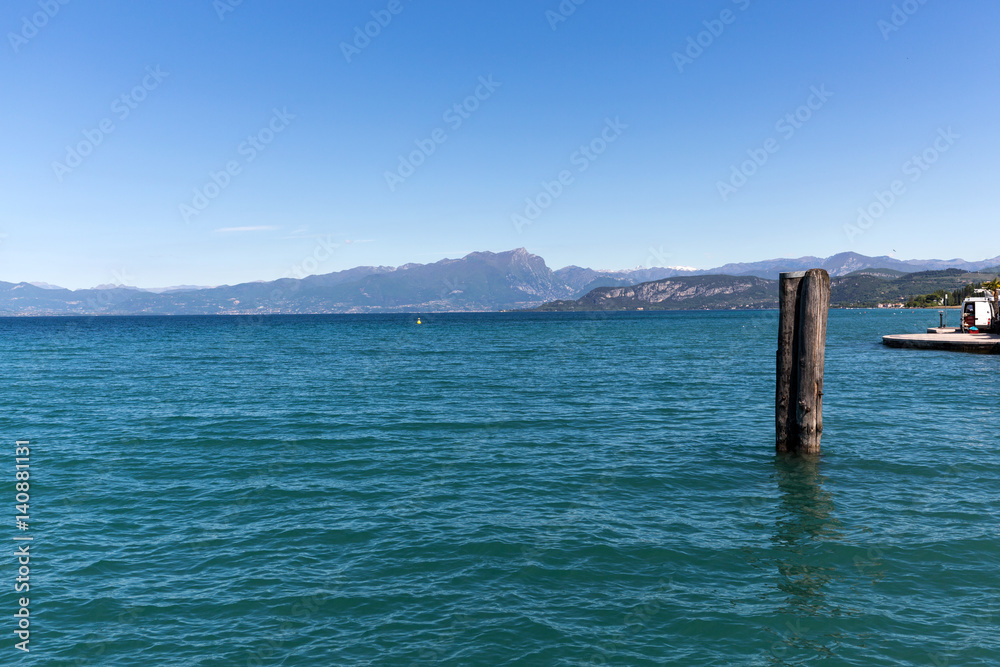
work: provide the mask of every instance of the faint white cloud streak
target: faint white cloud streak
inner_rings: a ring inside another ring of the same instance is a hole
[[[217,233],[243,233],[248,232],[271,231],[279,229],[279,227],[273,226],[246,226],[244,227],[234,227],[220,228],[213,231]]]

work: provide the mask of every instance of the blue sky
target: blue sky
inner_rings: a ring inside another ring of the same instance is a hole
[[[396,265],[525,246],[556,268],[570,263],[604,269],[667,264],[708,268],[729,262],[852,251],[905,258],[984,258],[1000,254],[996,177],[1000,143],[1000,4],[989,0],[790,2],[731,0],[692,2],[533,0],[434,1],[180,0],[156,3],[68,0],[7,0],[0,22],[0,107],[4,137],[0,165],[0,281],[44,281],[74,288],[121,282],[134,285],[219,284],[339,270],[359,265]]]

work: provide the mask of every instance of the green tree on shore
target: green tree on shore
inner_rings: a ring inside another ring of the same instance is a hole
[[[998,325],[996,321],[1000,313],[1000,277],[996,277],[991,280],[982,284],[982,287],[992,292],[994,302],[993,305],[993,329],[998,331]]]

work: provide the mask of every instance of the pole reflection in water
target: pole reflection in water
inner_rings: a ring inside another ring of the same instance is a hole
[[[840,576],[838,564],[832,554],[832,543],[840,540],[839,523],[833,516],[834,506],[832,494],[823,487],[825,480],[820,471],[820,462],[817,458],[780,456],[775,459],[775,476],[780,493],[779,511],[771,541],[777,574],[776,588],[781,604],[777,611],[778,619],[775,629],[780,636],[772,648],[772,657],[779,663],[802,651],[828,657],[834,656],[833,648],[839,641],[836,634],[828,632],[822,619],[839,613],[826,605],[826,587]]]

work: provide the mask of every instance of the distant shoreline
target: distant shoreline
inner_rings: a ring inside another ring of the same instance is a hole
[[[146,313],[46,313],[0,314],[0,320],[55,319],[170,318],[209,318],[258,319],[288,317],[407,317],[411,318],[441,315],[553,315],[598,314],[606,315],[621,314],[641,314],[648,315],[668,313],[698,313],[779,312],[777,306],[764,308],[693,308],[653,309],[645,308],[635,309],[553,310],[523,309],[517,310],[405,311],[389,311],[360,313],[338,312],[276,313],[253,314],[249,313],[190,313],[168,314]],[[942,308],[881,308],[866,306],[832,305],[830,310],[913,311],[938,310]],[[959,307],[947,307],[950,311]]]

